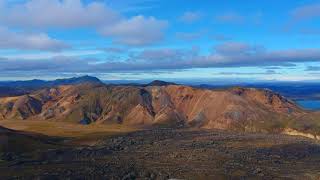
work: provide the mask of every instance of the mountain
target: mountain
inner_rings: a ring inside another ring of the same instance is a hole
[[[89,83],[102,84],[102,83],[98,78],[90,76],[82,76],[80,77],[75,77],[67,79],[59,79],[52,81],[50,81],[48,82],[49,86],[54,86],[67,85],[80,84],[85,83]]]
[[[120,86],[106,85],[99,83],[84,83],[51,87],[35,91],[30,94],[21,96],[0,98],[0,119],[22,119],[26,120],[31,119],[57,121],[68,121],[83,124],[95,123],[114,124],[122,124],[147,128],[156,126],[167,127],[192,127],[210,129],[221,129],[239,131],[262,132],[283,132],[286,130],[294,130],[318,135],[320,131],[320,120],[316,114],[304,110],[291,101],[280,95],[269,90],[249,88],[234,88],[219,90],[213,90],[203,89],[180,85],[176,85],[169,83],[158,82],[152,83],[147,86]]]
[[[103,84],[98,78],[89,76],[83,76],[81,77],[77,77],[66,79],[59,79],[51,81],[38,80],[18,81],[0,81],[0,97],[16,96],[28,94],[40,89],[64,85],[73,85],[87,83],[99,84]]]
[[[22,94],[27,94],[28,92],[28,91],[22,88],[8,87],[1,87],[0,85],[0,97],[15,96],[24,95]]]
[[[102,83],[98,78],[89,76],[83,76],[79,77],[75,77],[67,79],[59,79],[51,81],[37,80],[38,79],[33,80],[23,81],[4,81],[0,82],[0,87],[13,88],[35,89],[40,88],[57,86],[64,85],[69,85],[85,83],[93,83],[102,84]]]
[[[164,86],[173,85],[177,85],[175,83],[167,82],[159,80],[155,80],[145,85],[146,86]]]
[[[223,89],[232,87],[236,86],[247,87],[252,87],[262,89],[269,89],[275,92],[277,92],[291,99],[296,100],[319,100],[320,98],[320,83],[318,82],[266,82],[262,83],[253,83],[247,84],[243,83],[237,84],[215,85],[205,84],[201,84],[194,87],[196,87],[206,89]]]

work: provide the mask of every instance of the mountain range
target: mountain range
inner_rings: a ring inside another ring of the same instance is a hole
[[[41,80],[37,79],[24,81],[0,81],[0,97],[19,95],[21,95],[26,94],[38,89],[51,87],[65,85],[69,85],[85,83],[91,83],[102,84],[102,83],[98,78],[90,76],[83,76],[81,77],[77,77],[66,79],[58,79],[50,81]]]
[[[280,93],[286,97],[295,100],[319,100],[320,98],[320,86],[319,82],[266,82],[260,83],[262,82],[258,83],[252,83],[228,84],[216,84],[218,85],[212,84],[203,84],[195,85],[195,87],[207,89],[216,89],[227,88],[236,86],[247,87],[252,87],[262,89],[269,89],[276,92]]]
[[[88,76],[50,81],[42,81],[38,80],[23,82],[11,82],[20,88],[25,87],[30,92],[8,97],[0,97],[0,120],[33,120],[64,121],[83,124],[122,124],[130,126],[145,128],[160,127],[195,128],[210,129],[218,129],[247,132],[265,132],[297,134],[319,138],[320,126],[319,112],[313,112],[307,111],[297,105],[292,101],[276,93],[266,89],[245,88],[237,87],[225,89],[204,89],[160,81],[156,81],[143,85],[109,85],[101,83],[99,79]],[[9,88],[15,87],[10,84]]]

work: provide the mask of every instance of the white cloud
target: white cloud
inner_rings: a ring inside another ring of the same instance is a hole
[[[32,50],[41,50],[58,51],[67,48],[69,48],[69,45],[61,41],[51,38],[46,34],[42,33],[22,33],[12,32],[5,28],[0,28],[0,49],[11,49]]]
[[[112,26],[106,26],[99,30],[102,34],[108,37],[112,37],[115,43],[130,45],[146,45],[154,43],[159,41],[164,38],[164,30],[168,25],[167,21],[158,20],[153,17],[145,17],[140,15],[127,20],[123,20],[116,24]]]
[[[4,55],[1,57],[9,60],[19,59],[22,60],[38,60],[51,59],[57,57],[77,57],[77,58],[82,56],[95,55],[103,53],[103,51],[97,50],[73,50],[69,51],[53,52],[47,52],[29,53],[23,53],[7,55]]]
[[[39,28],[62,27],[67,28],[71,28],[91,26],[98,26],[102,24],[109,24],[116,21],[120,18],[119,14],[107,7],[104,3],[94,2],[85,5],[79,0],[31,0],[24,3],[20,3],[12,5],[7,4],[2,6],[2,10],[0,13],[0,20],[6,24],[10,26],[15,26],[27,28],[34,27]]]
[[[46,30],[52,28],[56,29],[63,28],[91,28],[100,32],[104,35],[113,39],[117,43],[127,45],[147,45],[155,43],[163,39],[164,35],[164,31],[168,24],[166,21],[159,20],[153,17],[137,16],[129,18],[125,17],[107,6],[105,2],[94,1],[86,3],[80,0],[31,0],[12,4],[2,0],[0,0],[0,21],[2,25],[11,28],[18,28],[32,30],[37,29]]]

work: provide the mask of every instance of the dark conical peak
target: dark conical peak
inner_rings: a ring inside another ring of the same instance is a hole
[[[168,82],[159,80],[155,80],[146,85],[147,86],[164,86],[173,85],[177,85],[174,83]]]

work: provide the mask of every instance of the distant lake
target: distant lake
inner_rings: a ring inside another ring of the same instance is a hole
[[[320,110],[320,100],[299,100],[297,101],[296,101],[300,106],[306,109],[311,110]]]

